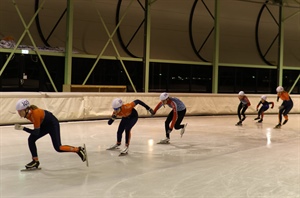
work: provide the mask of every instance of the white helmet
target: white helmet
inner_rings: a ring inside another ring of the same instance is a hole
[[[169,98],[169,94],[165,92],[161,94],[160,97],[161,102],[163,100],[167,100],[165,99]]]
[[[119,98],[115,98],[112,103],[112,107],[113,109],[117,109],[121,107],[123,104],[122,100]]]
[[[26,99],[21,99],[17,101],[16,105],[16,109],[17,111],[25,109],[30,106],[30,104],[28,100]]]
[[[282,86],[278,86],[276,89],[277,92],[281,92],[285,90],[284,89]]]
[[[262,99],[266,101],[267,97],[268,96],[262,95],[261,98]]]
[[[240,91],[238,94],[238,95],[243,96],[245,95],[244,91]]]

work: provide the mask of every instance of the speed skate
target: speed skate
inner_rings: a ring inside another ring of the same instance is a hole
[[[128,155],[128,152],[124,153],[120,153],[119,156],[124,156]]]
[[[128,149],[130,149],[126,146],[120,153],[119,156],[124,156],[128,154]]]
[[[170,139],[168,138],[164,139],[163,139],[156,143],[159,144],[170,144]]]
[[[163,142],[159,141],[159,142],[156,143],[158,144],[170,144],[170,142]]]

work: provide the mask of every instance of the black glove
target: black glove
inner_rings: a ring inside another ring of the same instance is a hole
[[[284,108],[284,106],[282,104],[280,107],[279,105],[279,110],[285,109]]]
[[[148,109],[149,112],[152,116],[155,115],[154,110],[151,108]]]
[[[108,121],[108,125],[110,125],[115,121],[113,119],[109,119]]]
[[[25,127],[19,124],[15,124],[15,128],[14,126],[15,130],[23,130],[24,128]]]
[[[117,116],[116,115],[112,115],[112,116],[108,121],[108,125],[111,125],[113,123]]]

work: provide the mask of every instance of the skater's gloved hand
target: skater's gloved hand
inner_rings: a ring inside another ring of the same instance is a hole
[[[15,130],[23,130],[25,128],[23,126],[19,124],[15,124]]]
[[[168,134],[172,132],[172,129],[169,128],[167,132]]]
[[[117,116],[113,114],[112,116],[108,121],[108,125],[111,125],[113,123]]]
[[[255,110],[258,111],[258,108]]]
[[[110,125],[115,121],[113,119],[109,119],[108,121],[108,125]]]
[[[155,115],[154,110],[151,108],[147,110],[149,111],[149,112],[152,116]]]
[[[282,104],[280,107],[279,105],[279,110],[285,109],[284,108],[284,106]]]

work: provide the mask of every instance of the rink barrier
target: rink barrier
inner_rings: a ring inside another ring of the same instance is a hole
[[[31,104],[34,104],[41,108],[51,111],[60,121],[79,121],[101,119],[108,119],[112,113],[111,103],[114,98],[120,98],[125,102],[123,103],[131,102],[136,99],[140,99],[154,109],[158,102],[160,93],[115,93],[107,92],[103,93],[89,92],[56,93],[52,92],[1,92],[0,97],[1,110],[0,113],[0,125],[7,125],[17,123],[28,123],[28,120],[20,118],[15,109],[16,102],[21,98],[27,98]],[[169,93],[171,97],[177,97],[184,102],[187,108],[187,116],[212,115],[232,115],[237,114],[237,108],[239,101],[236,94],[208,94],[186,93]],[[260,99],[261,95],[255,94],[247,94],[251,104],[246,113],[246,114],[251,115],[257,114],[256,107]],[[269,109],[265,114],[274,114],[278,113],[278,107],[281,105],[282,101],[276,102],[277,97],[274,93],[273,95],[267,95],[269,102],[273,101],[275,105],[273,109]],[[300,95],[291,95],[294,103],[294,106],[290,113],[300,113]],[[142,106],[138,105],[136,107],[140,117],[151,117],[149,113]],[[167,106],[160,109],[155,116],[165,116],[172,110]]]

